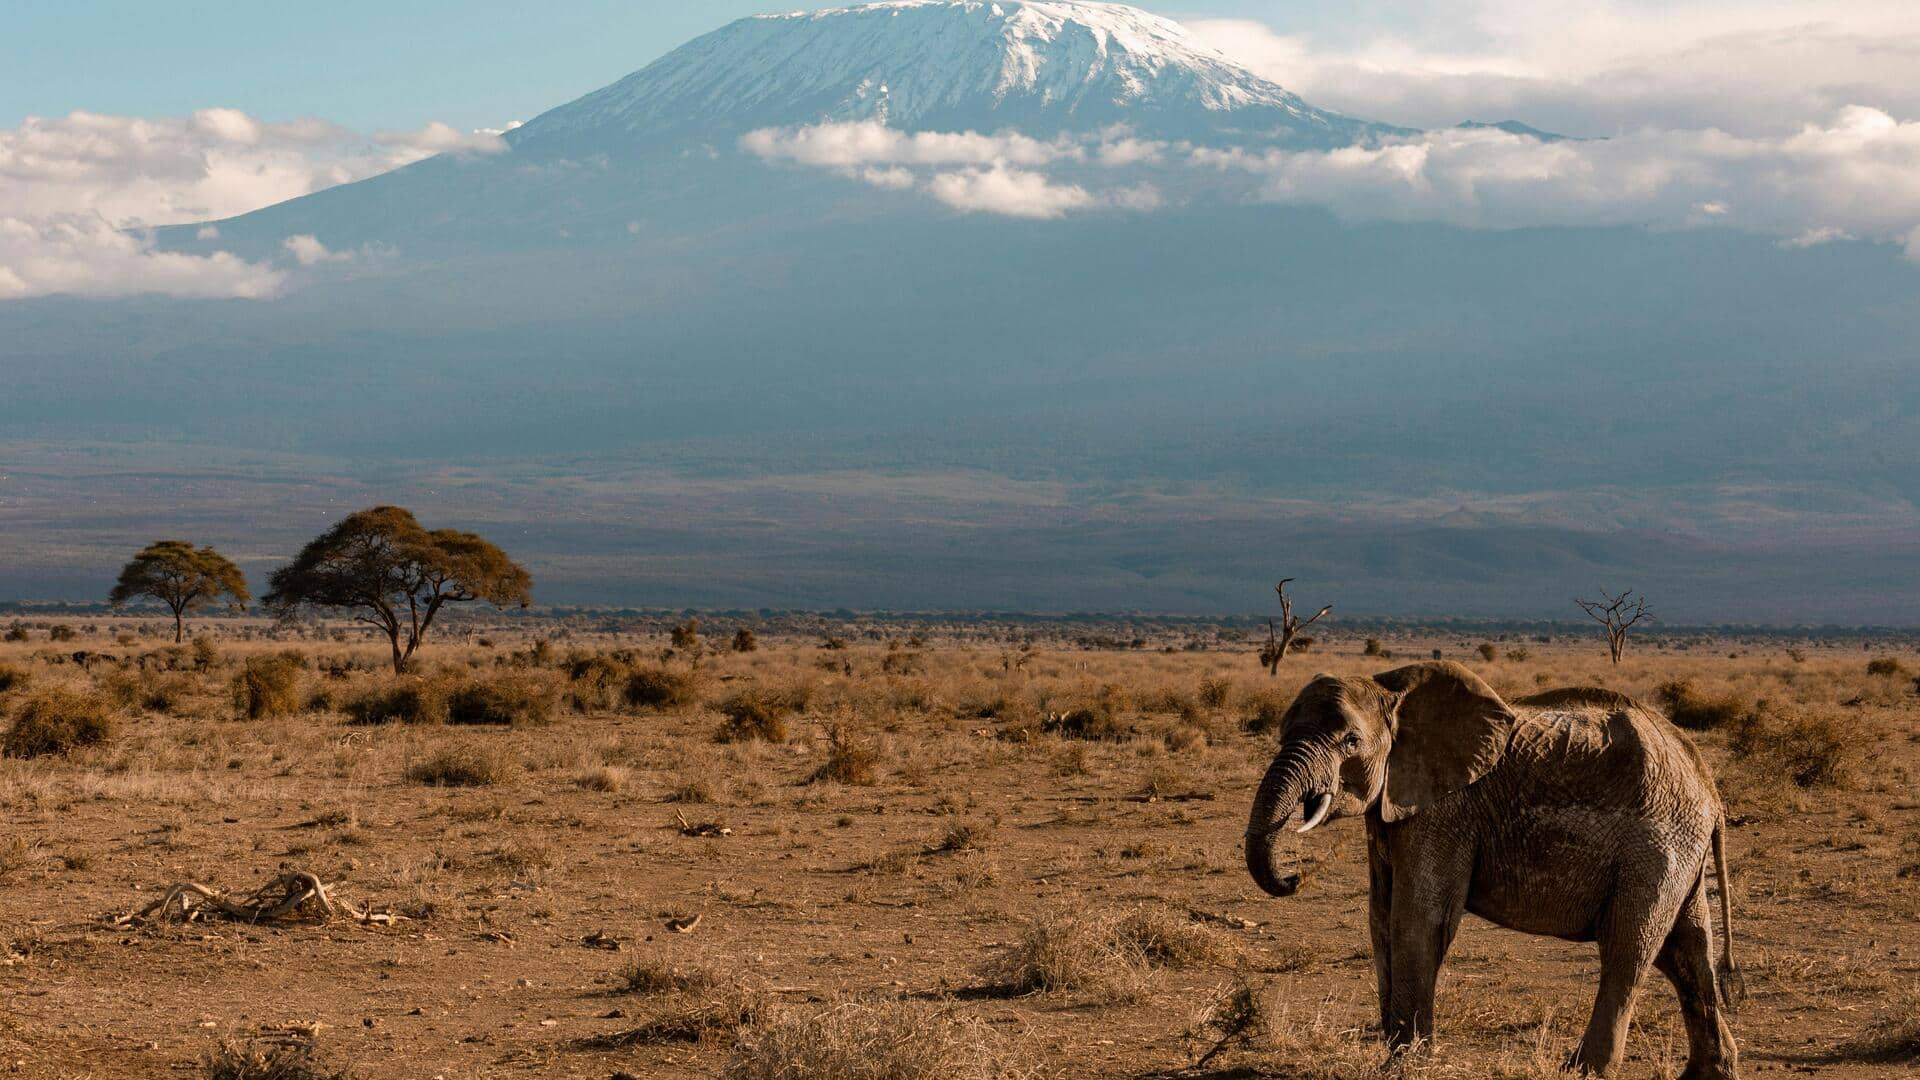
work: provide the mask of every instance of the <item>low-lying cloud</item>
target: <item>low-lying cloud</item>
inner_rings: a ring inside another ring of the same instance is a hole
[[[1659,228],[1728,226],[1777,235],[1786,246],[1807,247],[1851,238],[1900,243],[1920,252],[1920,122],[1904,122],[1877,108],[1849,105],[1825,120],[1783,135],[1738,135],[1719,130],[1643,130],[1604,140],[1544,140],[1490,128],[1447,128],[1328,151],[1204,147],[1139,139],[1119,132],[1045,143],[1014,134],[904,134],[868,122],[751,133],[741,145],[759,158],[830,170],[876,186],[920,191],[957,210],[1041,219],[1098,209],[1153,210],[1164,203],[1163,190],[1329,208],[1348,219],[1440,222],[1471,228],[1509,228],[1548,225],[1641,225]]]
[[[1749,136],[1784,135],[1858,101],[1901,115],[1920,115],[1920,82],[1912,77],[1920,57],[1920,6],[1905,0],[1415,0],[1389,5],[1354,5],[1334,0],[1301,0],[1273,12],[1274,25],[1242,19],[1196,20],[1187,25],[1201,39],[1316,104],[1362,117],[1422,128],[1446,127],[1467,119],[1520,119],[1540,127],[1588,136],[1614,135],[1647,127],[1672,130],[1715,129]]]
[[[0,300],[60,293],[99,296],[153,293],[176,296],[257,298],[274,295],[286,279],[285,269],[224,254],[198,255],[157,251],[143,231],[155,226],[224,218],[392,169],[438,153],[489,153],[505,148],[498,132],[465,133],[436,122],[414,131],[380,131],[369,137],[318,119],[269,124],[235,109],[213,108],[178,118],[150,119],[77,112],[62,118],[30,118],[0,136]],[[300,257],[308,249],[289,246],[288,257],[301,266],[316,264]],[[203,230],[201,240],[217,241],[217,229]]]
[[[1058,182],[1040,169],[1050,165],[1088,162],[1131,164],[1152,158],[1159,150],[1119,132],[1108,138],[1038,140],[1016,132],[982,133],[903,132],[873,120],[754,131],[740,138],[741,148],[758,158],[833,171],[878,187],[901,191],[919,189],[957,211],[1033,219],[1055,219],[1076,211],[1099,209],[1147,210],[1160,205],[1160,191],[1148,182],[1093,190],[1081,184]]]

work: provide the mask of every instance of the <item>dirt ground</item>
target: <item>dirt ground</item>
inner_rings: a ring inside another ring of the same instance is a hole
[[[1265,898],[1244,872],[1240,839],[1252,793],[1277,737],[1244,729],[1318,670],[1371,673],[1442,650],[1514,696],[1545,686],[1603,684],[1651,700],[1658,684],[1688,678],[1699,695],[1813,717],[1840,736],[1804,788],[1785,752],[1733,753],[1726,728],[1696,732],[1730,803],[1736,950],[1750,993],[1734,1021],[1745,1075],[1911,1076],[1920,1034],[1920,712],[1910,654],[1874,675],[1859,644],[1647,643],[1613,669],[1598,641],[1503,642],[1485,662],[1470,637],[1405,635],[1364,656],[1361,641],[1325,641],[1269,678],[1247,651],[1076,650],[898,638],[837,648],[794,638],[701,658],[685,702],[568,706],[574,661],[628,648],[614,663],[693,674],[686,650],[662,662],[665,637],[573,637],[533,653],[528,638],[430,642],[423,662],[443,679],[533,678],[552,715],[503,726],[350,723],[342,702],[392,683],[370,644],[236,640],[222,623],[211,660],[169,655],[156,635],[118,642],[108,627],[53,645],[42,630],[0,648],[0,667],[26,676],[0,695],[0,714],[15,718],[34,695],[63,686],[109,702],[117,725],[102,744],[0,764],[0,1067],[31,1077],[210,1076],[220,1044],[289,1037],[356,1077],[717,1075],[755,1023],[647,1027],[695,998],[751,987],[759,1019],[906,1001],[911,1022],[989,1043],[1011,1063],[995,1076],[1371,1076],[1386,1053],[1375,1037],[1362,824],[1349,819],[1292,841],[1304,885],[1288,900]],[[1467,917],[1441,982],[1437,1045],[1404,1075],[1549,1076],[1583,1027],[1598,973],[1592,946],[1523,936]],[[1093,926],[1140,911],[1205,929],[1198,957],[1082,956],[1092,971],[1072,987],[1035,990],[1009,983],[1004,958],[1042,926]],[[114,924],[181,881],[247,893],[286,868],[312,870],[344,901],[404,916],[389,926],[354,919]],[[1642,992],[1624,1076],[1677,1077],[1686,1046],[1672,990],[1655,975]],[[297,710],[237,720],[230,685],[247,656],[302,649]],[[717,742],[722,704],[757,689],[806,699],[781,741]],[[1184,1073],[1220,1036],[1199,1030],[1203,1010],[1244,981],[1259,996],[1269,1028]],[[482,764],[472,786],[430,786],[419,768],[450,751]],[[705,972],[722,990],[649,992],[647,974]],[[1095,739],[1054,730],[1081,709]],[[81,668],[73,651],[110,654]]]

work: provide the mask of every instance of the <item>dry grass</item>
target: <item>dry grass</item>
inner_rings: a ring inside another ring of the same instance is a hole
[[[295,652],[248,657],[230,683],[230,689],[235,711],[240,718],[256,721],[294,715],[302,710],[304,702],[300,695],[300,684],[305,665],[304,658]]]
[[[691,672],[655,666],[637,668],[628,675],[622,693],[623,700],[631,708],[659,710],[682,708],[697,704],[700,698],[700,679]]]
[[[28,684],[0,696],[9,721],[35,696],[60,691],[135,710],[103,745],[66,756],[0,761],[0,804],[14,828],[0,844],[0,966],[46,993],[0,1028],[0,1049],[34,1075],[89,1075],[106,1053],[117,1075],[192,1075],[207,1044],[178,1038],[198,1018],[231,1035],[320,1020],[329,1053],[374,1075],[717,1075],[733,1058],[748,1075],[913,1075],[922,1060],[952,1074],[1120,1077],[1175,1076],[1236,1028],[1245,1033],[1192,1075],[1474,1080],[1555,1075],[1593,995],[1591,948],[1466,924],[1442,983],[1439,1045],[1391,1067],[1377,1033],[1365,923],[1366,859],[1358,821],[1286,840],[1303,896],[1283,902],[1259,896],[1241,869],[1245,803],[1274,749],[1272,727],[1310,673],[1367,674],[1391,665],[1337,634],[1269,678],[1231,636],[1082,648],[1044,630],[969,640],[943,633],[898,650],[865,625],[831,629],[848,647],[821,651],[821,631],[761,631],[759,650],[661,661],[665,620],[649,640],[580,618],[537,627],[553,644],[541,662],[524,626],[489,628],[490,647],[454,623],[403,680],[385,672],[385,643],[214,621],[212,660],[104,619],[70,648],[0,644],[0,661]],[[1756,704],[1691,736],[1730,796],[1736,951],[1757,987],[1733,1022],[1749,1067],[1805,1061],[1845,1080],[1887,1080],[1910,1070],[1915,1014],[1896,994],[1911,983],[1920,935],[1920,710],[1906,680],[1867,674],[1860,644],[1807,643],[1801,657],[1744,643],[1641,644],[1615,669],[1599,645],[1507,641],[1478,670],[1511,701],[1560,685],[1600,686],[1652,703],[1661,684],[1684,682],[1695,699]],[[393,930],[347,924],[224,937],[102,934],[84,915],[125,910],[151,883],[285,861],[311,866],[350,897],[411,918]],[[299,644],[312,659],[300,712],[284,718],[225,724],[229,683],[246,662]],[[547,722],[444,727],[448,698],[465,686],[518,682],[553,691]],[[1677,1076],[1686,1040],[1669,992],[1643,993],[1622,1076]],[[714,744],[718,703],[750,697],[780,712],[786,741]],[[1257,1001],[1223,1002],[1184,1052],[1177,1038],[1212,983],[1257,974]],[[641,669],[670,671],[696,689],[678,705],[629,706],[628,676]],[[1401,655],[1468,656],[1476,639],[1383,637]],[[129,978],[191,1011],[114,1008]],[[1045,720],[1079,708],[1098,722],[1048,735]],[[299,973],[294,998],[272,989],[286,971]],[[989,1030],[1008,1042],[979,1051],[969,1040]]]
[[[1041,1072],[1019,1049],[976,1018],[927,1004],[892,1001],[844,1001],[833,1005],[781,1008],[763,1021],[741,1031],[720,1075],[727,1080],[1025,1080]]]
[[[348,1073],[330,1068],[322,1062],[311,1040],[295,1038],[276,1038],[222,1043],[203,1058],[200,1071],[205,1080],[346,1080]]]
[[[787,718],[799,709],[794,699],[778,693],[756,688],[735,693],[719,704],[718,710],[726,720],[716,733],[716,740],[724,743],[754,741],[784,743],[788,737]]]
[[[843,725],[836,725],[831,729],[826,760],[809,778],[810,782],[830,781],[855,786],[873,786],[877,781],[878,753],[872,742]]]
[[[1754,704],[1742,695],[1731,692],[1711,697],[1699,691],[1690,680],[1680,679],[1666,682],[1656,688],[1655,697],[1675,725],[1685,729],[1701,731],[1713,730],[1751,716],[1754,710]]]
[[[1902,1065],[1920,1065],[1920,987],[1895,996],[1886,1012],[1872,1022],[1857,1036],[1842,1044],[1836,1057],[1846,1060]]]
[[[1247,959],[1246,950],[1226,932],[1197,921],[1187,914],[1161,906],[1142,906],[1125,914],[1114,924],[1113,934],[1119,946],[1130,954],[1137,954],[1150,965],[1170,967],[1233,966],[1244,964]]]
[[[515,673],[466,683],[452,690],[446,698],[447,722],[456,725],[493,725],[516,726],[543,725],[550,723],[559,703],[560,689],[552,680],[543,674]]]
[[[499,750],[472,746],[443,749],[406,767],[405,777],[412,782],[436,787],[467,787],[486,786],[501,782],[512,774],[513,768],[506,756]]]
[[[111,737],[115,724],[106,703],[98,694],[76,692],[63,688],[52,688],[28,699],[19,709],[0,746],[0,755],[15,758],[32,758],[50,755],[64,755],[76,749],[101,744]]]
[[[353,724],[360,725],[380,725],[397,722],[407,724],[442,724],[448,720],[448,701],[444,686],[434,680],[402,675],[386,685],[367,690],[348,700],[344,710]]]
[[[984,979],[1012,993],[1059,992],[1089,993],[1109,1002],[1136,1001],[1145,996],[1149,985],[1149,963],[1137,944],[1117,935],[1117,921],[1110,916],[1079,913],[1048,912],[1033,920],[1017,941],[989,959],[980,969]]]

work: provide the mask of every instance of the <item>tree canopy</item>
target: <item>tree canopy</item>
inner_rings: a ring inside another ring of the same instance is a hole
[[[166,605],[173,612],[177,643],[184,638],[184,615],[225,599],[227,607],[243,612],[252,600],[243,574],[236,565],[211,547],[196,548],[190,541],[162,540],[149,545],[124,566],[108,600],[115,609],[139,599],[150,599]]]
[[[291,563],[273,572],[264,605],[284,618],[305,609],[352,611],[354,619],[380,628],[390,640],[395,671],[403,671],[445,604],[484,601],[498,607],[531,604],[531,575],[498,547],[476,534],[449,529],[427,530],[404,507],[382,506],[354,513],[306,545]]]

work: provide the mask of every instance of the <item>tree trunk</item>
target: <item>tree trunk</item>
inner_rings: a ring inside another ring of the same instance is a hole
[[[389,633],[393,668],[395,675],[400,675],[406,673],[407,659],[401,648],[398,630]]]
[[[175,640],[176,644],[182,643],[184,630],[183,625],[183,615],[180,609],[175,609],[173,613],[175,620]]]

